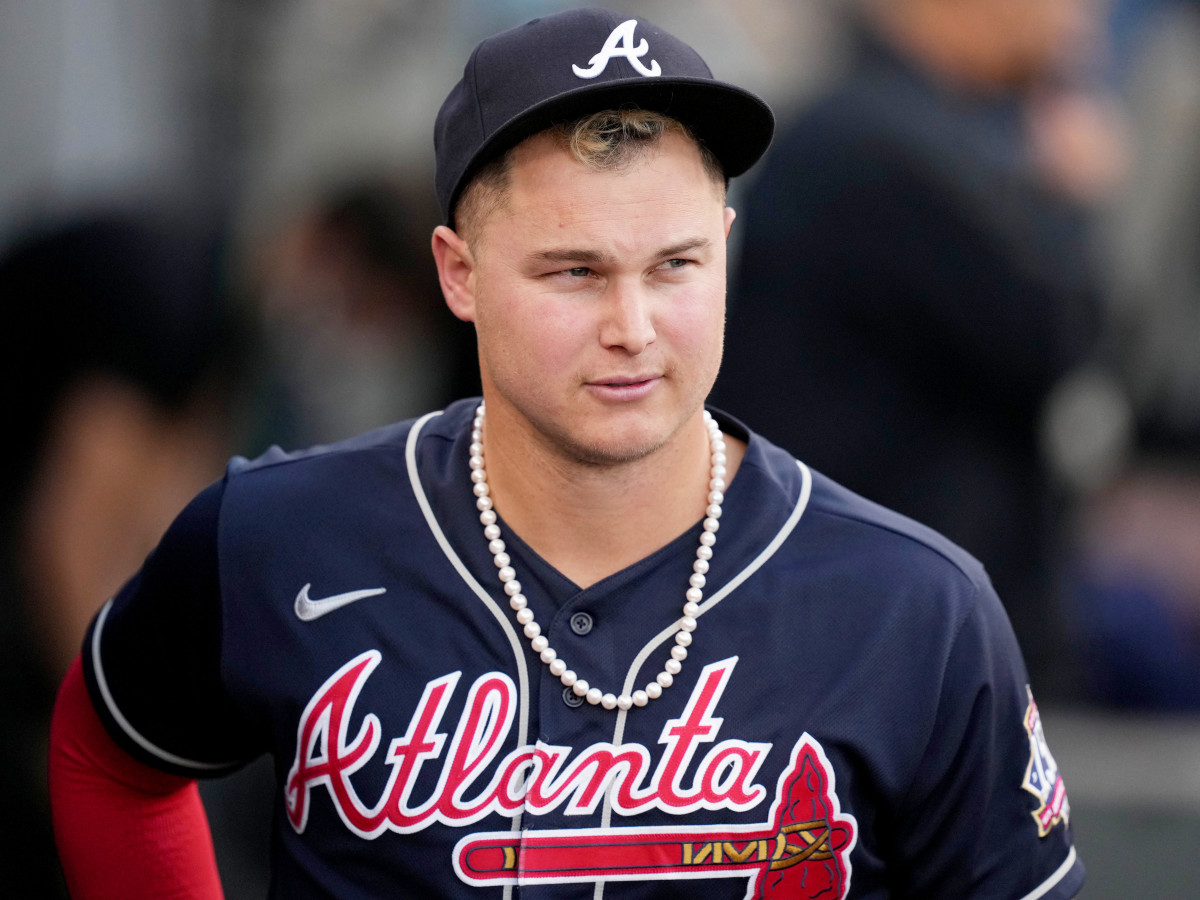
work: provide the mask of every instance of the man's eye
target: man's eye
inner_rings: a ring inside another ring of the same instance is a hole
[[[587,277],[592,271],[587,267],[574,267],[569,269],[565,270],[565,274],[574,277]]]
[[[664,266],[667,268],[681,268],[687,265],[689,261],[685,259],[677,258],[673,258],[665,261]]]

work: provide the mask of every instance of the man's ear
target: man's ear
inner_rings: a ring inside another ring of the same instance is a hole
[[[475,322],[475,282],[474,275],[475,263],[469,245],[454,231],[443,224],[435,228],[432,237],[432,248],[444,297],[448,307],[455,316],[464,321]]]
[[[728,238],[734,221],[736,217],[736,211],[731,207],[726,207],[724,210],[724,227],[726,240]]]

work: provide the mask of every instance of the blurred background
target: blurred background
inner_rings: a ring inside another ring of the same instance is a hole
[[[693,43],[718,76],[756,90],[775,107],[781,134],[769,156],[733,188],[729,356],[713,400],[848,486],[937,526],[985,561],[1024,646],[1051,747],[1066,777],[1079,849],[1090,871],[1085,899],[1200,895],[1200,430],[1200,1],[1186,0],[657,0],[619,4]],[[323,442],[426,411],[477,389],[472,333],[443,309],[427,242],[438,217],[432,187],[432,119],[476,41],[497,30],[574,4],[535,0],[9,0],[0,4],[0,294],[10,319],[3,340],[5,411],[17,419],[4,448],[0,644],[1,885],[10,897],[61,897],[44,800],[45,727],[54,690],[93,613],[134,569],[187,498],[220,474],[227,456]],[[265,763],[205,790],[228,897],[263,897],[271,779]]]

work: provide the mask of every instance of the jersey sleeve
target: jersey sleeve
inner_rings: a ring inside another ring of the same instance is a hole
[[[905,799],[897,831],[904,887],[897,897],[960,899],[970,897],[1060,900],[1076,895],[1085,875],[1074,848],[1064,781],[1048,746],[1017,644],[999,601],[989,587],[966,618],[957,635],[946,666],[940,703],[922,763]]]
[[[225,482],[217,482],[198,495],[177,517],[136,575],[102,608],[90,626],[83,648],[84,672],[90,697],[107,731],[120,746],[141,762],[165,771],[196,777],[224,775],[265,751],[266,739],[225,690],[221,677],[222,613],[217,536]]]

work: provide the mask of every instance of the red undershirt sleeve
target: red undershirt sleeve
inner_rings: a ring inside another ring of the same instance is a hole
[[[50,789],[55,839],[72,900],[216,900],[223,897],[208,825],[195,780],[160,772],[132,758],[111,739],[94,710],[84,680],[81,661],[77,657],[59,691],[52,722],[50,740]]]

